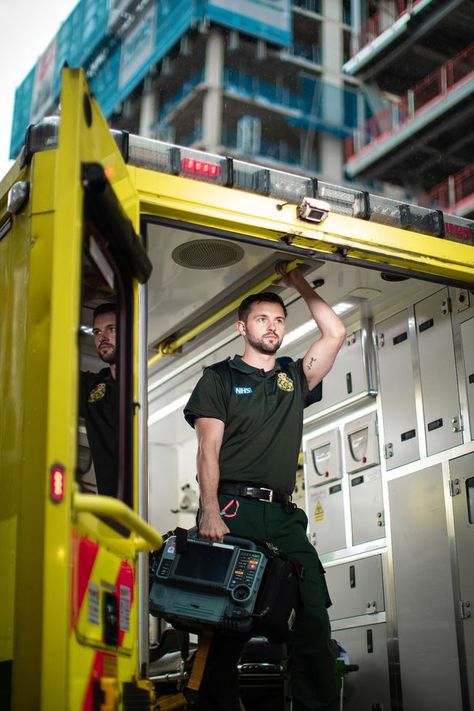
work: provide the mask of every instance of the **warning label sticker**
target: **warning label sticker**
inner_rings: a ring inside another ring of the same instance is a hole
[[[88,586],[88,622],[95,625],[99,625],[100,617],[99,613],[100,611],[100,591],[99,586],[95,584],[90,582]]]
[[[130,618],[131,596],[131,591],[128,586],[120,585],[120,614],[119,618],[120,622],[120,631],[127,632],[130,630]]]
[[[318,522],[323,520],[324,518],[324,510],[319,500],[317,500],[314,512],[314,520]]]

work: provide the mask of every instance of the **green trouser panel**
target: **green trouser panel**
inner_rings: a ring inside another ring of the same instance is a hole
[[[275,503],[267,503],[252,499],[224,495],[219,497],[221,510],[234,499],[239,505],[229,505],[223,518],[232,535],[272,542],[281,550],[299,561],[304,566],[304,577],[302,585],[303,606],[295,622],[293,640],[290,651],[290,674],[293,711],[313,711],[330,708],[337,703],[338,689],[335,660],[330,639],[330,624],[326,608],[330,603],[322,566],[315,550],[306,536],[307,522],[306,514],[300,509]],[[222,697],[222,709],[231,708],[229,693],[230,689],[227,685],[226,706]],[[218,660],[220,646],[217,639],[213,651],[214,660]],[[228,656],[233,641],[227,639],[225,643]]]

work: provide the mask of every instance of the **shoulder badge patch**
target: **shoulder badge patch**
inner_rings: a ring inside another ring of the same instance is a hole
[[[279,372],[277,378],[277,385],[282,391],[290,392],[294,391],[294,385],[293,381],[287,374],[283,372]]]
[[[89,392],[88,402],[93,402],[97,401],[101,399],[105,396],[106,387],[106,383],[100,383]]]

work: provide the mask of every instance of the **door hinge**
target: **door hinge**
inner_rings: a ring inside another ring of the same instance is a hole
[[[449,480],[449,493],[451,497],[454,497],[460,494],[461,494],[461,488],[460,481],[459,479],[455,479],[453,480]]]
[[[442,315],[446,315],[452,312],[452,303],[451,299],[448,295],[441,303],[441,311]]]
[[[393,443],[389,442],[384,445],[384,458],[387,459],[391,458],[394,456],[393,449]]]
[[[471,617],[472,615],[472,608],[471,601],[467,600],[467,601],[459,601],[460,618],[463,619],[467,619]]]

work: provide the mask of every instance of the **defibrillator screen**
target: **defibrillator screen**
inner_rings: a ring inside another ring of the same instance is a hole
[[[224,586],[233,568],[232,563],[234,556],[236,552],[236,548],[229,546],[222,546],[194,543],[188,540],[186,550],[181,553],[178,557],[171,577],[183,578],[191,580],[197,583],[206,584],[220,585]]]

